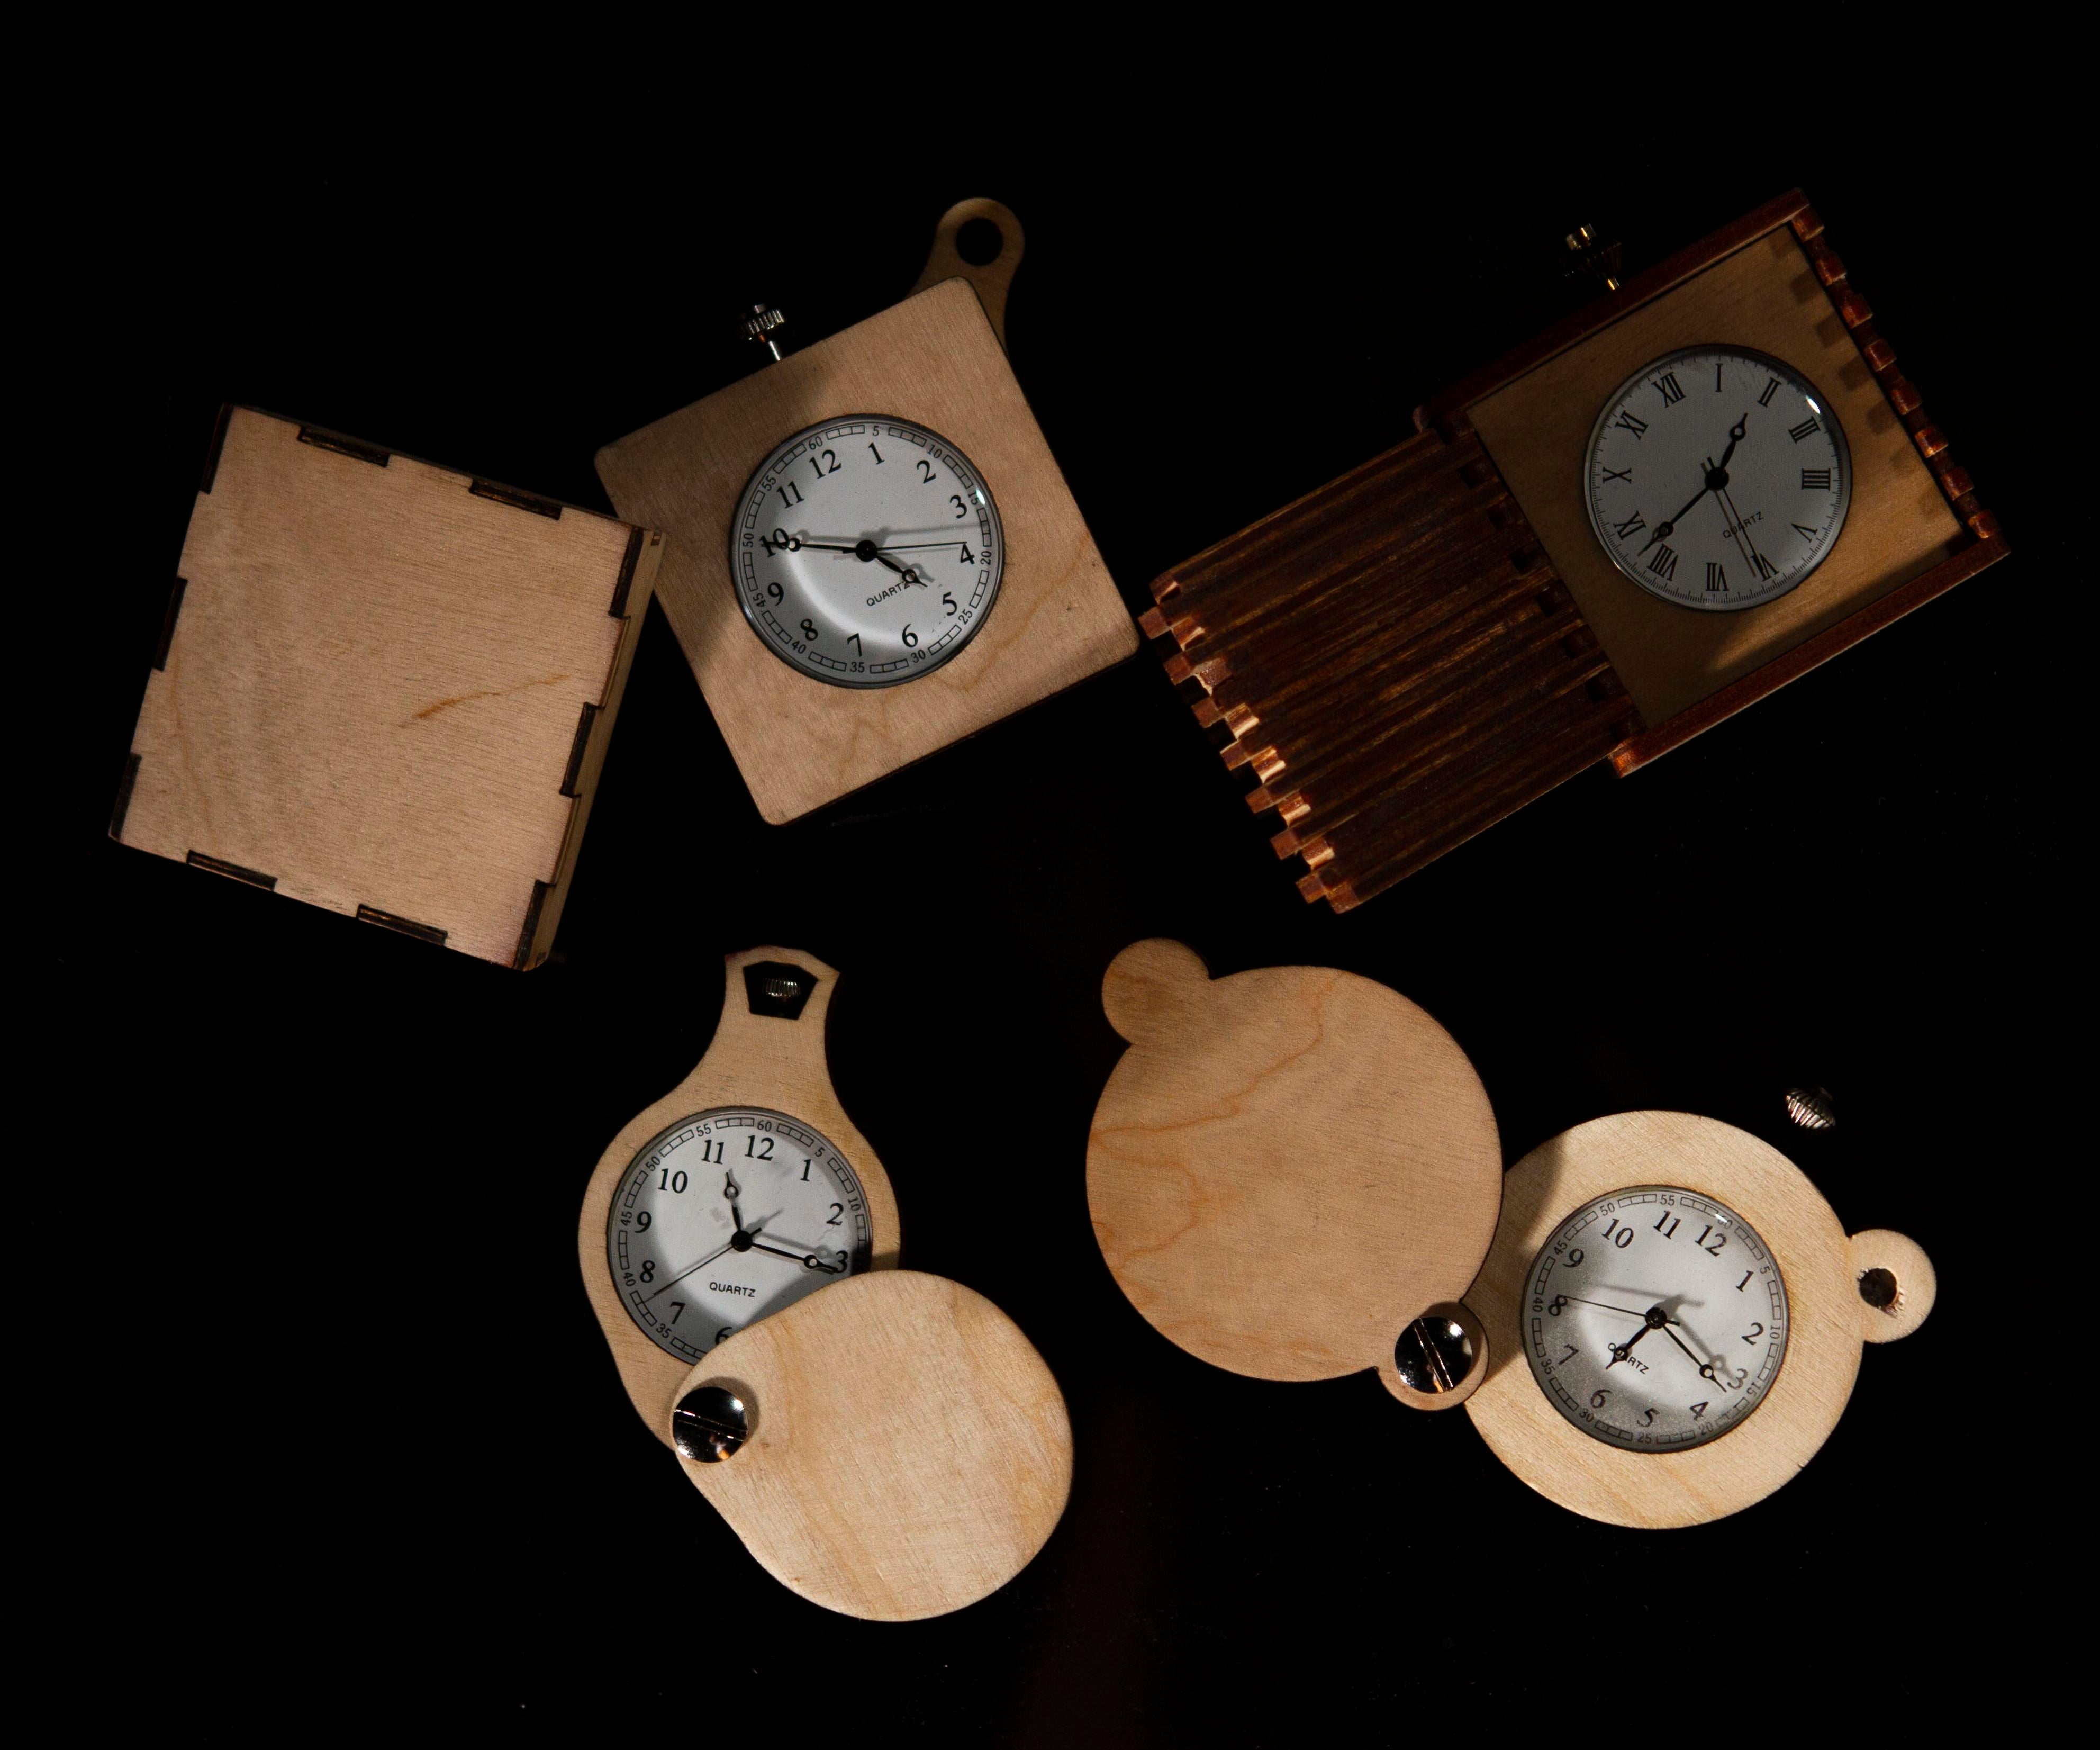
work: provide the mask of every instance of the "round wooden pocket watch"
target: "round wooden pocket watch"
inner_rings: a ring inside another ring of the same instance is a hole
[[[1118,1286],[1162,1333],[1204,1360],[1266,1379],[1309,1381],[1373,1368],[1392,1394],[1419,1409],[1467,1407],[1489,1446],[1526,1483],[1560,1505],[1592,1518],[1639,1527],[1692,1524],[1739,1511],[1789,1480],[1821,1446],[1849,1399],[1864,1344],[1908,1335],[1930,1310],[1935,1279],[1921,1249],[1886,1231],[1847,1235],[1806,1175],[1768,1144],[1716,1120],[1668,1112],[1628,1113],[1582,1125],[1536,1148],[1505,1176],[1488,1098],[1456,1042],[1421,1010],[1374,982],[1328,968],[1273,967],[1215,980],[1181,944],[1154,939],[1124,949],[1103,983],[1107,1017],[1131,1045],[1102,1094],[1090,1133],[1087,1191],[1096,1238]]]
[[[691,1075],[621,1129],[593,1173],[579,1223],[579,1253],[587,1291],[632,1402],[764,1567],[812,1602],[856,1616],[902,1620],[957,1610],[1003,1585],[1032,1559],[1061,1518],[1070,1483],[1070,1429],[1057,1384],[1025,1335],[993,1303],[958,1283],[896,1268],[900,1237],[895,1199],[880,1160],[838,1102],[824,1061],[824,1025],[836,974],[810,955],[766,947],[729,956],[722,1021]]]

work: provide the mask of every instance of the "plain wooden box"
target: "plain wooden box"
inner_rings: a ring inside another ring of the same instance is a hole
[[[1088,678],[1135,652],[1139,638],[971,283],[958,277],[942,282],[602,449],[597,468],[620,514],[664,530],[670,539],[657,591],[668,617],[764,819],[778,824],[793,820]],[[999,599],[982,628],[963,652],[932,673],[889,688],[855,691],[827,685],[794,671],[762,646],[742,617],[729,565],[733,510],[753,471],[779,440],[820,421],[853,415],[915,421],[952,440],[980,471],[998,505],[1008,550]]]
[[[245,408],[225,409],[196,505],[109,831],[118,841],[505,965],[526,969],[544,960],[554,934],[663,546],[660,535]]]
[[[1416,425],[1449,435],[1470,426],[1498,470],[1640,714],[1643,726],[1609,754],[1622,775],[1724,718],[2005,555],[2007,543],[1908,381],[1804,196],[1796,190],[1670,259],[1417,412]],[[1846,526],[1829,557],[1798,586],[1775,603],[1742,614],[1690,613],[1625,583],[1595,537],[1582,502],[1583,454],[1592,421],[1612,388],[1648,361],[1679,347],[1718,343],[1752,346],[1786,360],[1820,389],[1842,421],[1851,452],[1854,488]]]

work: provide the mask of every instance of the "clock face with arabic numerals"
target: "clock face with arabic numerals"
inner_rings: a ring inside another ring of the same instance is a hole
[[[1633,1452],[1680,1451],[1713,1441],[1740,1424],[1765,1399],[1783,1366],[1789,1329],[1786,1289],[1777,1260],[1746,1220],[1714,1199],[1681,1188],[1650,1186],[1624,1189],[1594,1201],[1566,1217],[1540,1249],[1526,1278],[1519,1320],[1533,1380],[1561,1414],[1584,1434]]]
[[[1618,570],[1646,591],[1679,605],[1710,611],[1736,611],[1769,603],[1799,585],[1833,550],[1849,509],[1851,481],[1850,449],[1833,409],[1802,375],[1777,359],[1748,349],[1710,345],[1676,351],[1655,360],[1622,383],[1597,417],[1587,448],[1586,500],[1594,531]]]
[[[901,418],[862,417],[826,421],[788,437],[762,463],[744,488],[731,530],[730,568],[739,603],[748,622],[766,647],[804,675],[841,687],[874,689],[916,679],[953,659],[982,629],[996,600],[1004,561],[1004,534],[991,493],[969,459],[941,435]]]
[[[871,1233],[866,1199],[851,1164],[824,1136],[786,1114],[757,1107],[721,1107],[695,1113],[669,1126],[642,1147],[614,1190],[607,1223],[607,1262],[615,1292],[636,1324],[660,1348],[682,1360],[696,1362],[731,1332],[871,1264]]]

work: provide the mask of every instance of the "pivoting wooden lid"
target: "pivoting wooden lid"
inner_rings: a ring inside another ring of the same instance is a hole
[[[1070,1491],[1071,1429],[1057,1382],[1025,1335],[996,1306],[973,1291],[939,1276],[893,1270],[842,1280],[730,1337],[687,1376],[678,1399],[726,1394],[742,1438],[726,1450],[678,1438],[681,1465],[768,1572],[805,1598],[846,1615],[883,1620],[911,1620],[958,1610],[1004,1585],[1035,1558],[1060,1519]]]
[[[1237,1372],[1277,1380],[1318,1380],[1374,1368],[1396,1396],[1418,1402],[1393,1370],[1395,1342],[1418,1316],[1465,1291],[1489,1249],[1499,1209],[1502,1160],[1486,1091],[1458,1043],[1422,1009],[1375,981],[1332,969],[1295,966],[1251,970],[1213,981],[1200,958],[1181,943],[1154,939],[1127,948],[1110,967],[1102,991],[1108,1019],[1131,1044],[1100,1099],[1089,1139],[1087,1194],[1096,1237],[1114,1278],[1146,1319],[1189,1353]]]

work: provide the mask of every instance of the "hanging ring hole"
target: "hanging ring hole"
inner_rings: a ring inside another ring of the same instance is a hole
[[[1894,1274],[1886,1268],[1873,1268],[1865,1271],[1859,1277],[1858,1286],[1861,1299],[1869,1306],[1885,1312],[1892,1312],[1900,1297],[1899,1285]]]
[[[965,263],[973,267],[986,267],[997,260],[1004,251],[1004,238],[999,227],[990,219],[980,217],[968,220],[957,229],[955,240],[955,251]]]
[[[728,1459],[739,1449],[748,1434],[748,1423],[745,1404],[736,1396],[721,1386],[699,1386],[680,1399],[672,1414],[673,1443],[681,1456],[693,1462],[712,1463]]]

